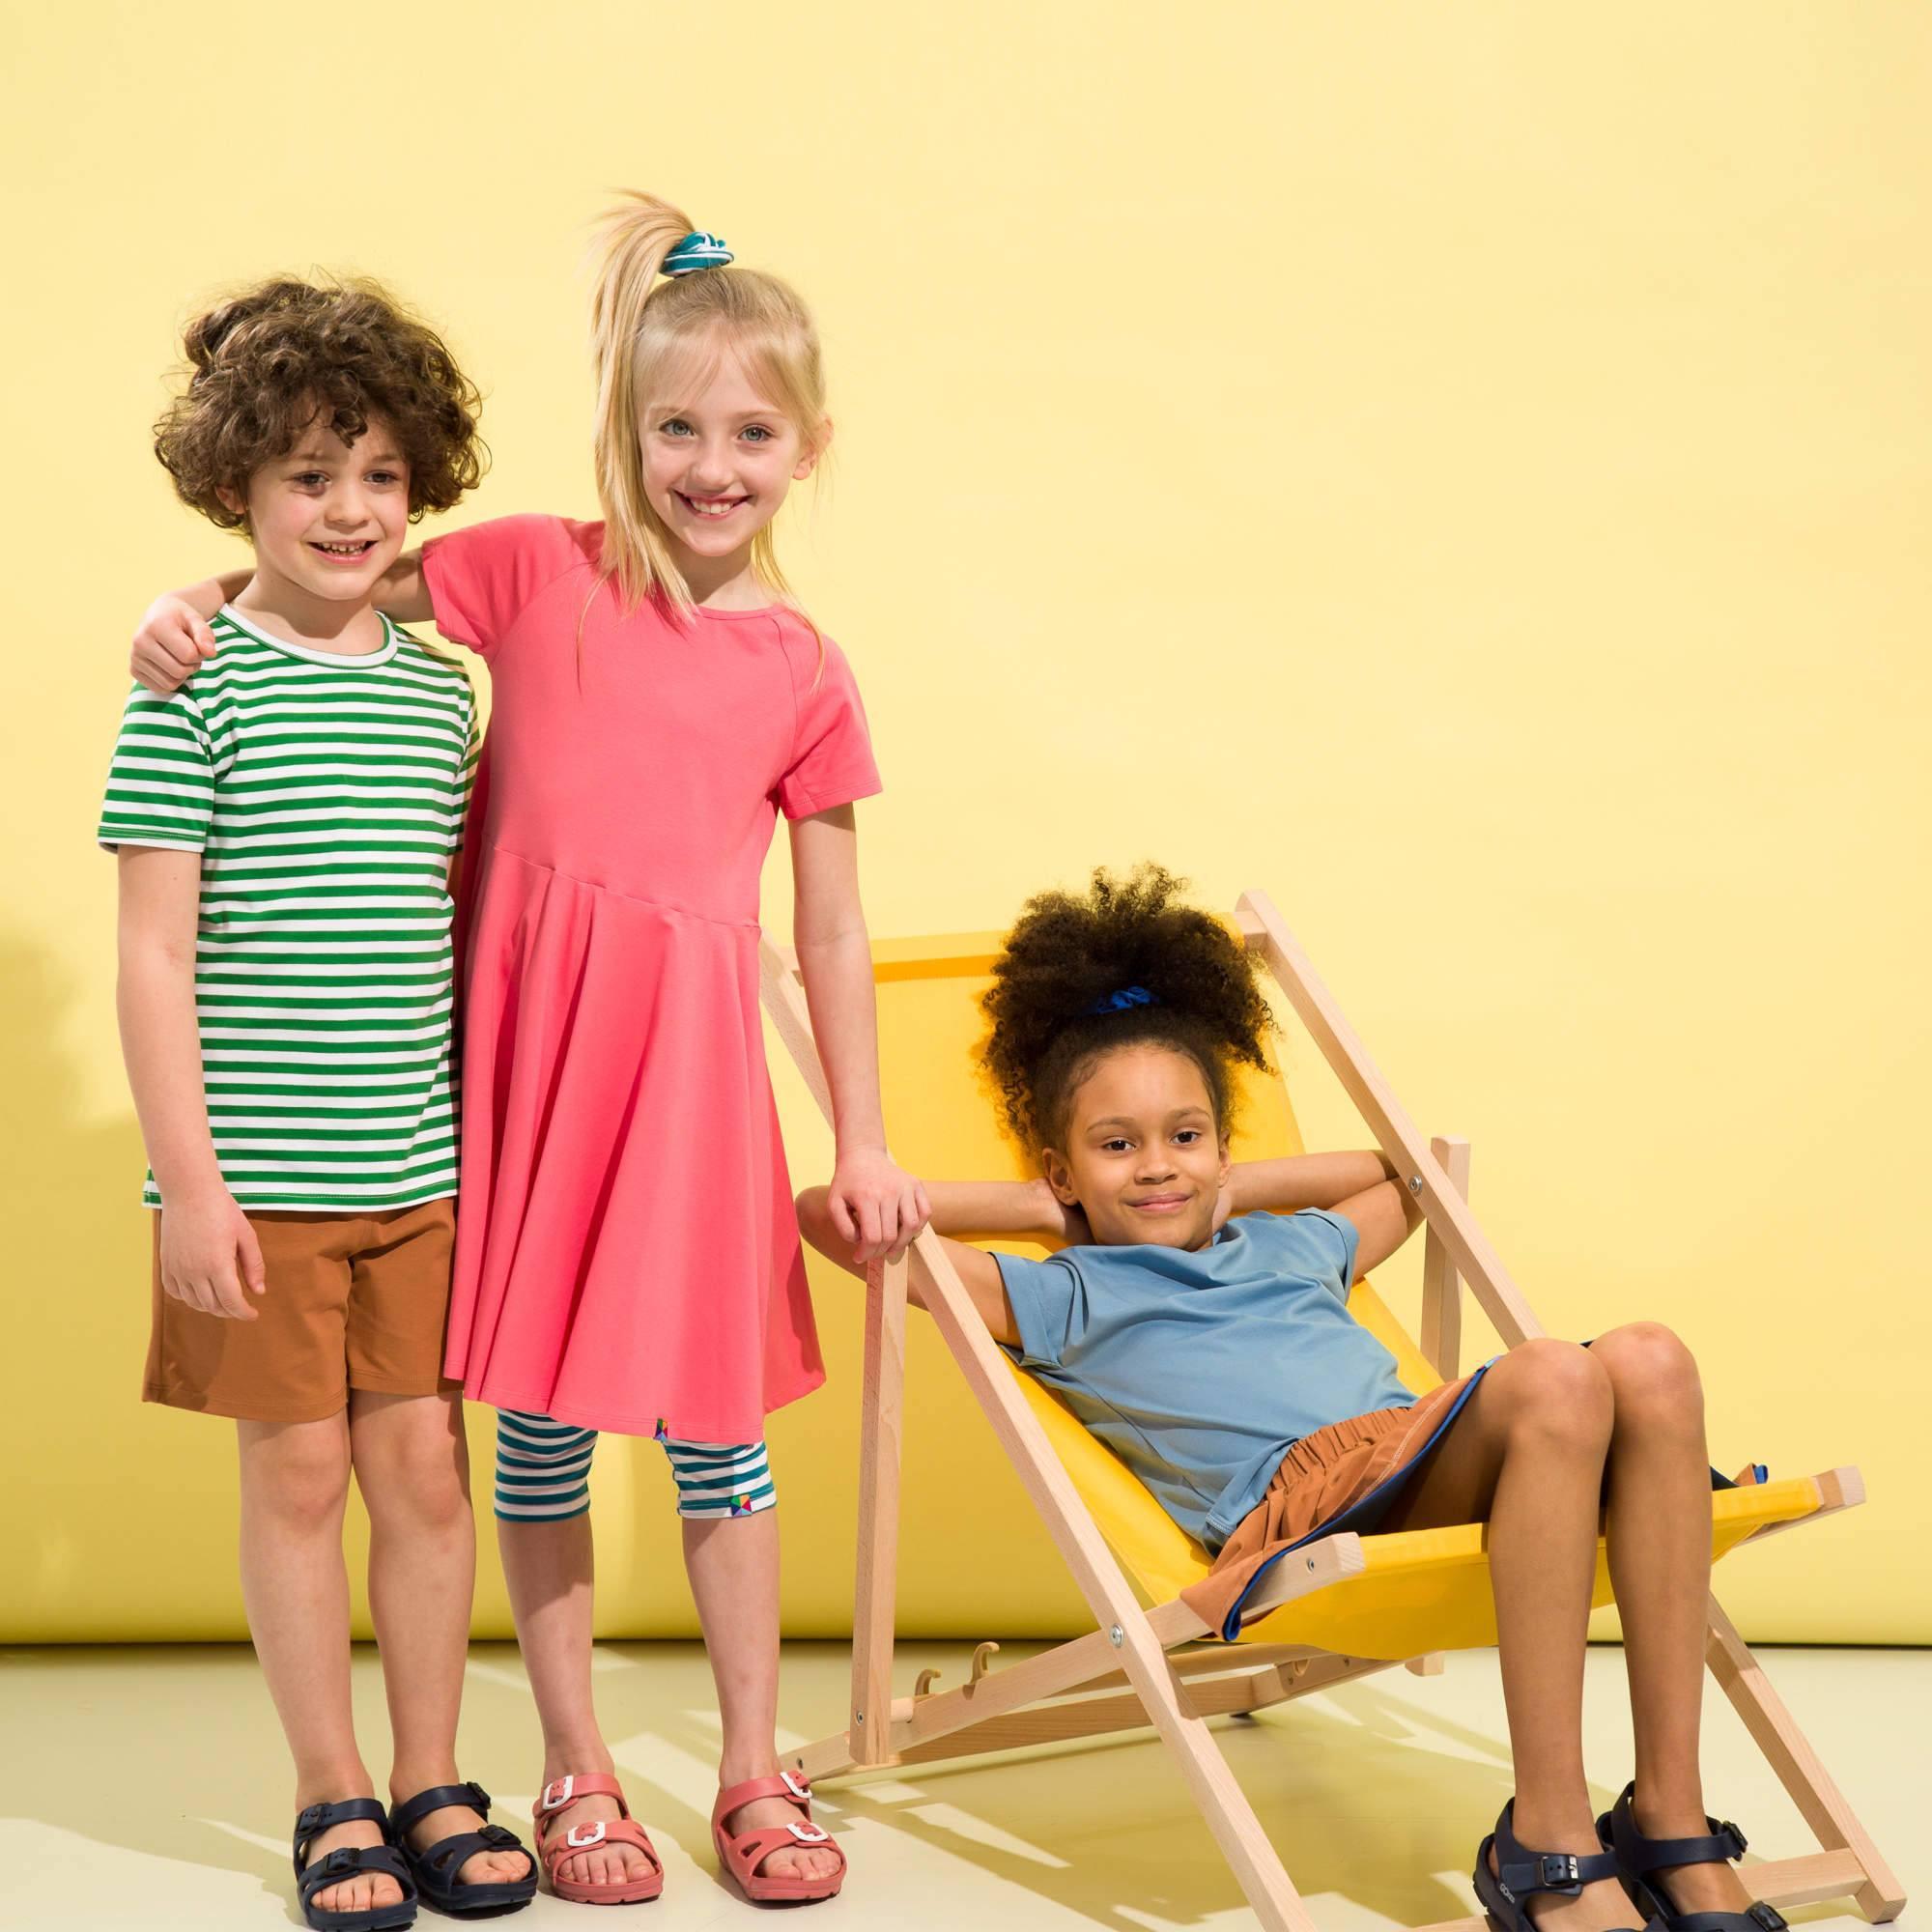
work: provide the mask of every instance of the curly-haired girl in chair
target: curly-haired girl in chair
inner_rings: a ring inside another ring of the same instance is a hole
[[[1712,1521],[1701,1389],[1690,1351],[1664,1326],[1633,1322],[1579,1345],[1535,1339],[1419,1399],[1399,1381],[1393,1357],[1347,1310],[1351,1281],[1386,1259],[1420,1222],[1419,1209],[1378,1152],[1321,1153],[1235,1165],[1228,1153],[1235,1065],[1264,1066],[1270,1018],[1244,948],[1215,918],[1177,900],[1177,881],[1151,867],[1122,881],[1097,871],[1085,896],[1049,892],[1029,901],[995,968],[983,1057],[1012,1131],[1039,1159],[1035,1182],[928,1183],[933,1227],[943,1235],[1039,1238],[1061,1249],[1042,1262],[948,1240],[948,1251],[992,1335],[1108,1445],[1216,1561],[1187,1603],[1227,1635],[1239,1629],[1242,1602],[1270,1562],[1318,1532],[1409,1530],[1486,1520],[1517,1794],[1477,1854],[1474,1888],[1503,1932],[1610,1932],[1640,1918],[1668,1932],[1779,1932],[1779,1916],[1752,1900],[1732,1865],[1743,1840],[1706,1816],[1697,1760]],[[1609,1569],[1622,1617],[1634,1728],[1634,1778],[1606,1816],[1593,1821],[1581,1754],[1583,1664],[1601,1512],[1607,1506]],[[802,1227],[821,1252],[851,1266],[819,1187],[800,1196]]]

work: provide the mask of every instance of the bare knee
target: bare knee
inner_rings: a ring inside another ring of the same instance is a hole
[[[251,1509],[269,1514],[290,1529],[338,1523],[344,1509],[351,1471],[347,1438],[338,1426],[304,1425],[285,1430],[243,1450],[244,1494]]]
[[[441,1400],[426,1398],[403,1412],[387,1416],[381,1432],[357,1429],[354,1453],[358,1482],[373,1520],[406,1522],[412,1530],[433,1531],[470,1521],[467,1449],[459,1420],[452,1422]]]
[[[1672,1330],[1658,1322],[1640,1321],[1619,1327],[1597,1339],[1589,1351],[1601,1360],[1610,1378],[1616,1412],[1626,1418],[1640,1411],[1646,1418],[1677,1417],[1689,1422],[1702,1419],[1702,1389],[1696,1363],[1691,1351]]]
[[[1607,1444],[1615,1415],[1610,1377],[1605,1366],[1580,1346],[1550,1338],[1536,1338],[1514,1349],[1488,1372],[1492,1377],[1502,1376],[1507,1424],[1513,1434],[1532,1437],[1546,1447],[1601,1453]]]

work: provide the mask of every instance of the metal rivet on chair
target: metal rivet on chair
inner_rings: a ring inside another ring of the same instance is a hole
[[[1111,1644],[1117,1648],[1122,1647],[1123,1643],[1123,1630],[1119,1624],[1110,1626],[1108,1634]]]

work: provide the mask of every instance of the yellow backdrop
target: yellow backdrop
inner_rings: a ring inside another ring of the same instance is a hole
[[[376,272],[431,314],[485,388],[495,472],[459,517],[591,509],[580,254],[606,189],[648,185],[809,292],[823,321],[839,429],[834,481],[781,533],[786,564],[859,668],[891,789],[863,814],[872,929],[883,935],[1000,925],[1030,889],[1151,854],[1217,902],[1266,885],[1422,1124],[1474,1140],[1474,1193],[1496,1243],[1552,1328],[1578,1334],[1639,1314],[1676,1323],[1706,1360],[1717,1453],[1792,1472],[1860,1460],[1873,1506],[1727,1565],[1725,1596],[1753,1637],[1903,1641],[1932,1638],[1927,1492],[1910,1442],[1932,1360],[1922,1247],[1928,727],[1927,611],[1928,16],[1914,5],[1282,8],[998,5],[952,10],[743,3],[724,11],[413,6],[349,43],[274,9],[88,6],[17,13],[0,141],[9,220],[7,528],[14,551],[4,971],[8,1362],[0,1526],[0,1639],[238,1635],[230,1432],[136,1403],[147,1289],[139,1151],[113,1038],[112,868],[90,839],[130,629],[151,593],[242,554],[173,504],[146,443],[180,321],[219,286],[281,268]],[[1063,1628],[1076,1604],[930,1349],[918,1345],[931,1393],[903,1548],[905,1628],[979,1635]],[[855,1299],[819,1278],[833,1386],[774,1422],[793,1632],[845,1629],[853,1513]],[[691,1630],[659,1453],[613,1443],[598,1475],[603,1619],[612,1633]],[[1311,1144],[1361,1140],[1323,1067],[1292,1037],[1287,1061]],[[779,1078],[799,1179],[821,1175],[828,1150],[802,1092]],[[501,1584],[487,1557],[477,1628],[507,1629]],[[766,909],[782,931],[789,885],[778,860]]]

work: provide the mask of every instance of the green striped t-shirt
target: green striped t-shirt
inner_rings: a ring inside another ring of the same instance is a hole
[[[377,651],[346,656],[283,642],[227,608],[213,620],[219,652],[169,698],[134,689],[116,743],[98,837],[104,845],[156,846],[201,854],[195,994],[211,1128],[222,1176],[243,1209],[346,1213],[386,1209],[456,1192],[457,1101],[452,1035],[454,975],[447,868],[459,846],[475,746],[473,697],[466,673],[386,620]],[[150,1208],[162,1205],[151,1172],[142,1196]]]

